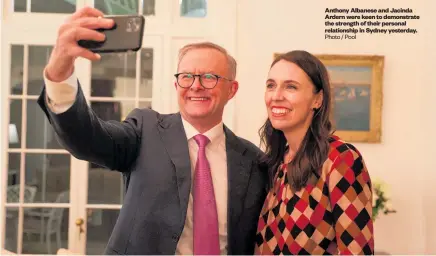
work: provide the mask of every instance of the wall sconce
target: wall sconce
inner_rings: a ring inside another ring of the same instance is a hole
[[[15,144],[19,143],[19,138],[16,126],[15,124],[9,124],[9,144]]]

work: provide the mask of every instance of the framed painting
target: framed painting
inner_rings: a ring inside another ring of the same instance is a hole
[[[349,142],[380,143],[381,139],[383,92],[382,88],[384,64],[384,56],[372,55],[346,55],[314,54],[327,68],[329,75],[331,87],[332,101],[331,118],[336,135]]]

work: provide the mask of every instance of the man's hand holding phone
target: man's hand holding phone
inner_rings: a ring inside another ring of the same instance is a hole
[[[76,12],[66,20],[66,21],[59,29],[57,39],[48,63],[46,67],[46,75],[49,80],[56,82],[60,82],[68,78],[74,72],[74,63],[77,57],[82,57],[94,61],[100,59],[100,55],[78,45],[78,40],[90,40],[100,42],[105,41],[105,35],[102,33],[95,30],[100,29],[111,29],[114,25],[114,21],[111,19],[103,18],[104,14],[100,11],[94,8],[88,7],[84,7]]]

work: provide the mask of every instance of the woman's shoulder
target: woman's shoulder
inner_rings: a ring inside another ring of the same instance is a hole
[[[330,147],[328,157],[324,165],[324,169],[325,175],[329,176],[335,170],[340,173],[344,174],[349,171],[353,171],[357,174],[366,169],[366,165],[362,155],[360,151],[352,144],[342,139],[336,135],[332,135],[328,139]]]
[[[336,197],[338,198],[345,194],[349,194],[352,189],[352,194],[359,194],[364,193],[365,195],[361,198],[370,198],[370,190],[364,188],[371,184],[371,179],[365,162],[360,152],[354,145],[343,140],[337,136],[333,136],[329,138],[330,146],[330,152],[327,160],[325,164],[325,179],[332,191],[334,190],[337,192]]]
[[[329,158],[331,161],[335,161],[335,159],[340,158],[351,156],[357,157],[361,158],[362,156],[359,150],[352,144],[340,138],[339,136],[335,135],[331,135],[328,140],[329,144]]]

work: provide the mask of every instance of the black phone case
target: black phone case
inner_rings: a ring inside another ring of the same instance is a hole
[[[117,16],[105,16],[105,18],[109,18],[114,20],[115,25],[110,29],[97,29],[97,31],[104,33],[106,37],[104,42],[100,42],[88,40],[79,40],[78,43],[80,46],[88,49],[96,53],[122,52],[133,51],[138,51],[142,47],[142,43],[145,23],[145,18],[141,15],[121,15]]]

